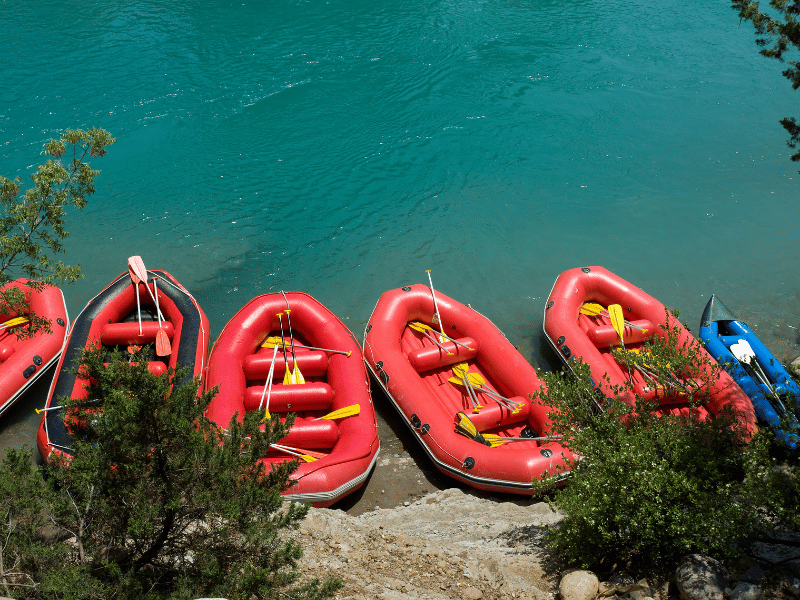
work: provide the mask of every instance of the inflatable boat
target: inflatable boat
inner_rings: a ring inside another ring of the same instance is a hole
[[[28,279],[18,279],[3,286],[3,290],[14,288],[22,290],[25,294],[28,306],[22,313],[12,310],[0,315],[0,415],[10,408],[23,394],[60,356],[69,328],[69,320],[63,295],[60,289],[51,285],[36,284],[39,289],[30,288]],[[50,331],[39,330],[25,336],[25,328],[31,324],[27,317],[32,311],[36,316],[47,319],[50,323]]]
[[[738,319],[716,296],[712,295],[703,312],[699,333],[709,353],[718,360],[751,399],[757,418],[772,429],[778,441],[790,449],[797,449],[800,441],[797,419],[800,415],[800,406],[800,387],[781,364],[746,324]],[[783,425],[781,419],[786,421]]]
[[[74,322],[59,362],[37,435],[37,444],[43,458],[48,462],[54,454],[72,454],[70,434],[64,422],[64,409],[58,407],[60,399],[85,397],[84,381],[78,378],[74,372],[84,350],[99,343],[121,353],[127,352],[129,346],[152,346],[148,369],[156,375],[164,374],[169,367],[189,367],[188,379],[200,375],[205,365],[209,327],[208,319],[192,295],[166,271],[149,271],[134,285],[130,271],[121,274],[87,304]],[[155,351],[158,338],[164,335],[169,339],[169,355],[161,356]],[[141,306],[141,333],[137,304]]]
[[[658,386],[642,352],[641,366],[623,366],[614,357],[611,350],[622,345],[629,352],[639,352],[643,342],[652,336],[667,337],[665,328],[677,330],[676,347],[695,350],[708,359],[701,368],[700,379],[710,374],[715,361],[677,319],[665,309],[664,305],[638,288],[602,267],[594,266],[568,270],[559,275],[549,296],[544,312],[544,333],[559,356],[569,367],[571,360],[580,359],[590,367],[593,384],[607,397],[615,395],[611,388],[616,386],[625,387],[632,383],[632,389],[621,393],[620,398],[634,407],[637,396],[657,401],[659,413],[667,414],[706,417],[710,414],[717,414],[725,407],[732,409],[744,439],[749,439],[757,430],[753,408],[747,396],[723,369],[704,390],[698,390],[697,377],[686,378],[680,373],[673,374],[673,384],[664,387]],[[615,327],[609,309],[616,314],[617,306],[621,314],[617,325],[622,331],[622,338]],[[703,401],[693,408],[689,401],[690,395]]]
[[[283,421],[288,413],[296,413],[295,422],[287,436],[272,446],[262,463],[274,464],[300,458],[299,468],[290,476],[294,483],[284,494],[284,499],[326,508],[363,486],[376,462],[379,449],[377,421],[371,396],[368,375],[361,357],[361,347],[349,329],[329,310],[309,295],[298,292],[263,294],[253,299],[228,322],[212,347],[205,378],[206,390],[219,385],[218,393],[206,409],[206,416],[221,427],[226,428],[235,414],[240,421],[247,411],[257,411],[267,417],[279,416]]]
[[[566,474],[565,458],[573,458],[568,449],[549,436],[548,408],[533,399],[543,385],[535,370],[491,321],[471,308],[423,285],[414,285],[386,291],[379,299],[366,327],[364,339],[364,358],[374,377],[435,465],[442,473],[481,490],[528,495],[533,493],[531,481],[548,479],[563,480]]]

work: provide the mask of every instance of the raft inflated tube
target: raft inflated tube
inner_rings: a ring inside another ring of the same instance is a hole
[[[328,356],[323,352],[296,352],[297,366],[304,377],[324,376],[327,371],[328,365]],[[272,352],[248,355],[243,359],[242,364],[245,377],[250,380],[267,379],[272,361]],[[283,379],[286,369],[286,362],[280,352],[275,361],[275,366],[273,374],[273,379]],[[293,367],[295,362],[290,358],[289,364]],[[291,347],[287,345],[287,350]]]
[[[332,405],[334,394],[333,390],[329,384],[321,382],[308,382],[301,384],[273,384],[270,391],[269,412],[298,412],[312,410],[328,410]],[[263,396],[266,402],[264,391],[264,386],[251,386],[246,389],[244,397],[244,407],[246,411],[258,410]]]
[[[448,341],[438,346],[426,346],[409,352],[407,357],[412,367],[418,372],[423,372],[457,363],[466,361],[475,357],[478,351],[477,342],[472,338],[467,337],[458,339],[458,343]],[[436,332],[431,332],[432,336]]]
[[[601,325],[591,326],[587,329],[586,334],[594,345],[598,348],[604,348],[616,345],[620,343],[620,337],[612,325]],[[653,324],[647,320],[637,320],[626,324],[624,331],[624,340],[625,344],[642,342],[651,336],[655,331]],[[630,327],[631,323],[642,329]]]
[[[336,444],[339,438],[339,427],[335,422],[330,420],[296,419],[294,424],[288,434],[277,443],[285,445],[309,450],[316,449],[330,449]]]
[[[174,335],[174,327],[172,323],[168,321],[162,321],[160,325],[157,321],[141,321],[142,335],[139,335],[139,321],[134,322],[114,323],[110,323],[103,325],[100,336],[101,342],[105,345],[130,345],[132,344],[141,345],[154,342],[159,329],[163,329],[166,331],[168,338],[172,339]]]
[[[476,391],[483,405],[479,412],[475,413],[467,410],[463,411],[473,423],[478,431],[481,432],[527,420],[530,414],[530,409],[531,405],[530,401],[518,396],[509,399],[521,404],[521,408],[518,412],[514,413],[506,407],[500,405],[494,400],[490,400],[491,397],[480,393],[476,387]]]
[[[0,362],[3,362],[7,360],[14,354],[15,350],[15,345],[11,344],[4,343],[0,343]]]

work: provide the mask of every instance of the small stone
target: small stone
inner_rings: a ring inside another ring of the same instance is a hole
[[[471,587],[466,587],[462,592],[462,597],[466,600],[479,600],[483,597],[483,593],[479,588]]]
[[[598,591],[599,582],[597,576],[588,571],[577,570],[566,574],[561,580],[559,586],[559,592],[562,600],[594,600]]]
[[[741,581],[734,588],[730,596],[731,600],[761,600],[763,593],[760,587],[752,583]]]

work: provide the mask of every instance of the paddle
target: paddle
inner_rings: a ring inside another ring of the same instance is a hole
[[[604,316],[609,317],[609,313],[607,309],[598,303],[586,302],[582,304],[579,310],[580,314],[591,316]],[[647,330],[628,321],[624,321],[626,325],[643,332],[647,332]]]
[[[280,444],[275,443],[270,446],[276,449],[281,450],[291,451],[304,454],[312,457],[315,459],[325,458],[330,455],[322,452],[300,449],[297,448]]]
[[[321,417],[316,418],[315,420],[327,419],[328,420],[335,420],[341,418],[358,415],[360,412],[360,405],[358,404],[353,405],[341,408]]]
[[[128,259],[129,270],[136,275],[141,282],[145,282],[145,286],[154,304],[157,304],[155,297],[149,287],[146,283],[148,280],[148,274],[143,261],[140,256],[133,256]],[[163,315],[158,310],[159,318],[164,319]],[[137,295],[138,293],[138,284],[137,286]]]
[[[456,432],[482,444],[487,446],[491,446],[490,442],[486,440],[482,434],[478,432],[475,426],[466,414],[462,412],[457,412],[458,421],[455,426],[455,430]]]
[[[35,408],[35,412],[38,414],[49,411],[54,410],[59,410],[63,408],[67,408],[67,406],[65,405],[61,405],[59,406],[48,407],[41,409]],[[90,400],[85,403],[100,402],[100,399],[93,399],[95,400]]]
[[[137,310],[139,326],[139,335],[142,336],[142,323],[140,303],[139,288],[139,284],[141,280],[136,273],[131,263],[132,257],[129,260],[129,274],[135,289],[137,305]]]
[[[156,335],[155,345],[156,349],[156,354],[161,357],[170,356],[172,351],[170,341],[165,329],[162,328],[161,321],[161,314],[159,306],[157,284],[157,277],[153,277],[153,281],[155,293],[155,300],[159,325],[159,329]]]
[[[440,326],[440,332],[443,338],[448,338],[444,333],[444,329],[442,321],[440,315],[438,307],[432,282],[431,274],[431,270],[425,270],[428,276],[434,304],[435,310],[436,321]],[[439,341],[444,341],[443,339]]]
[[[297,365],[294,345],[292,327],[291,329],[290,314],[291,311],[288,307],[286,310],[287,322],[289,329],[291,346],[293,361],[292,383],[299,384],[305,383],[304,377],[302,375]]]
[[[435,331],[432,327],[424,323],[420,322],[412,322],[407,325],[417,331]],[[466,345],[451,337],[444,333],[440,333],[441,336],[457,345],[464,347],[468,350],[472,351],[473,349]]]
[[[289,385],[295,383],[292,379],[292,374],[289,368],[288,357],[285,342],[281,344],[283,352],[285,368],[285,372],[283,382],[284,385]],[[283,327],[282,318],[283,313],[276,313],[279,318],[281,333],[281,339],[284,339],[285,335]]]
[[[495,434],[489,434],[483,433],[483,437],[489,442],[492,447],[496,447],[513,442],[536,441],[553,441],[562,439],[562,436],[555,436],[533,437],[529,438],[521,437],[505,437]]]
[[[271,416],[268,409],[274,371],[275,361],[278,348],[275,344],[272,359],[272,361],[268,375],[266,384],[264,387],[258,409],[260,411],[266,395],[267,403],[264,416],[261,422],[265,422],[271,418]]]
[[[271,444],[270,447],[275,449],[298,457],[305,462],[313,462],[319,459],[318,458],[302,452],[293,448],[276,444]]]
[[[20,316],[11,319],[1,324],[0,323],[0,328],[9,328],[26,323],[30,320],[24,316]]]
[[[522,404],[502,396],[488,386],[485,379],[479,373],[466,372],[466,378],[473,389],[482,392],[491,396],[507,408],[514,414],[518,413],[522,408]],[[457,385],[464,385],[463,378],[451,377],[448,381]],[[456,366],[462,367],[464,364]]]
[[[774,395],[774,388],[758,362],[754,351],[748,342],[744,339],[740,339],[737,343],[730,346],[730,351],[739,362],[746,366],[750,366],[755,371],[757,376],[768,388]]]
[[[296,344],[296,347],[306,349],[327,352],[346,355],[344,356],[348,357],[351,355],[352,351],[345,351],[330,349],[307,346],[307,345]],[[270,348],[276,345],[281,346],[285,343],[282,338],[275,336],[268,336],[265,341],[261,345],[261,347]]]
[[[618,304],[611,304],[608,308],[608,312],[611,323],[614,329],[620,338],[623,351],[625,351],[624,336],[625,321],[621,306]],[[633,380],[632,374],[629,365],[626,365],[631,383]]]
[[[468,369],[469,367],[467,363],[459,363],[461,364],[454,365],[452,371],[455,376],[461,378],[461,381],[467,392],[472,404],[473,412],[476,413],[483,407],[478,400],[474,390],[472,387],[469,377]]]
[[[452,353],[447,350],[435,337],[430,335],[426,329],[421,326],[424,324],[411,322],[407,324],[411,329],[422,333],[430,340],[435,344],[443,351],[448,355],[452,355]],[[428,329],[432,330],[433,329],[428,326]]]

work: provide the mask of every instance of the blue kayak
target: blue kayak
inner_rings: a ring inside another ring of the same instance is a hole
[[[795,451],[800,445],[800,427],[797,421],[797,415],[789,411],[800,412],[800,387],[775,357],[747,326],[734,315],[722,302],[712,295],[702,315],[699,334],[709,353],[716,358],[750,398],[758,419],[772,429],[778,442]],[[782,417],[789,427],[784,428],[781,423]]]

